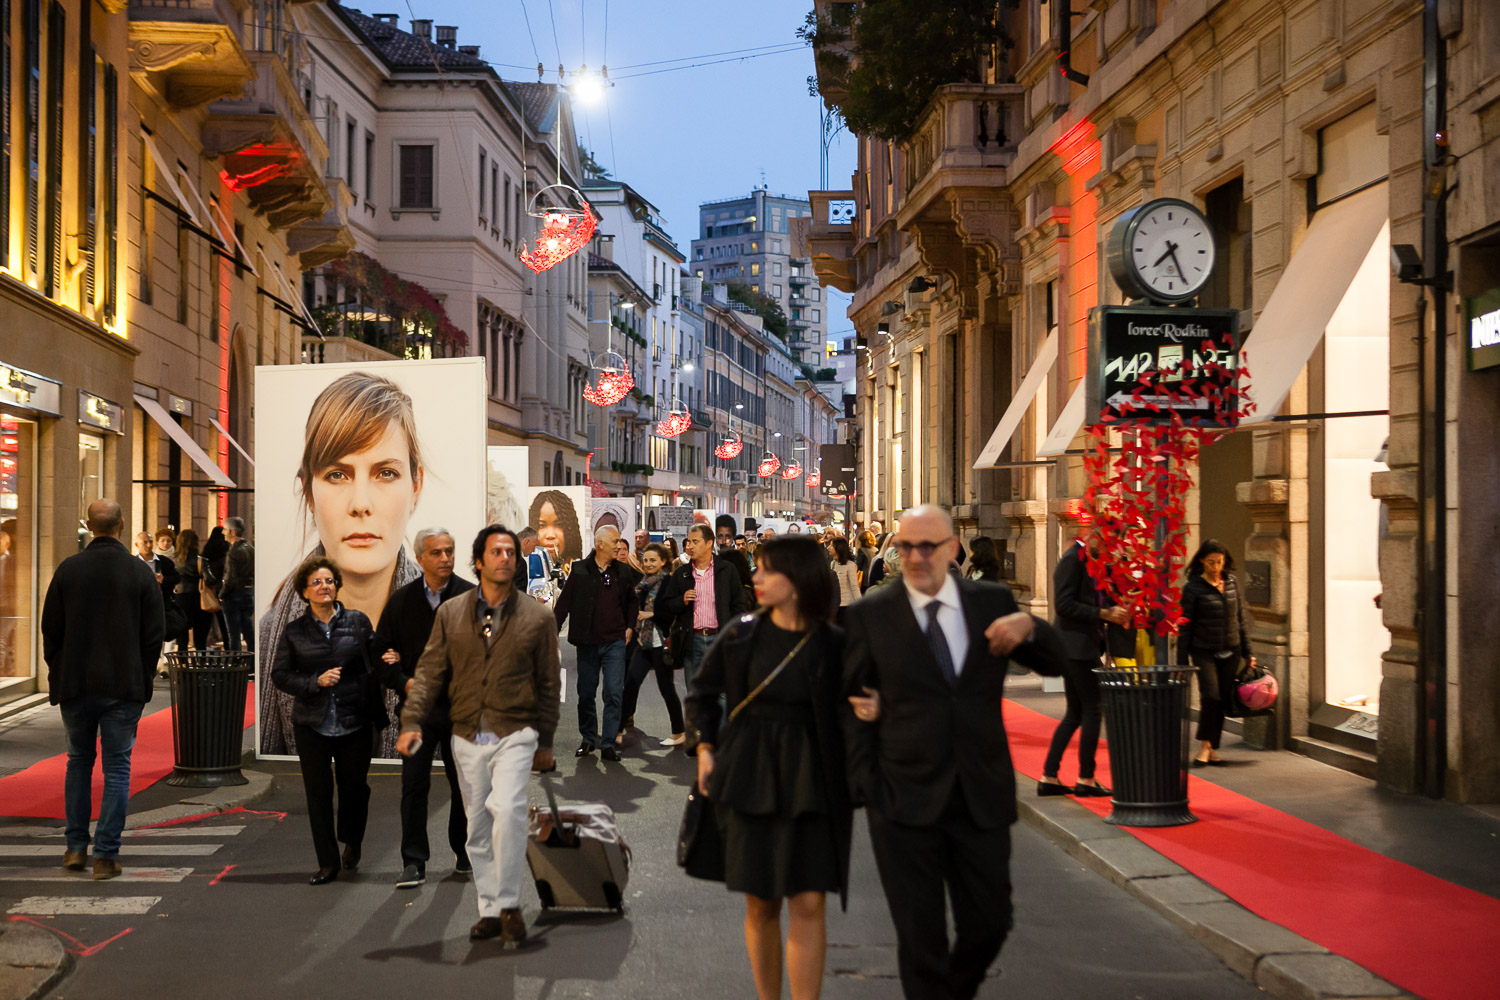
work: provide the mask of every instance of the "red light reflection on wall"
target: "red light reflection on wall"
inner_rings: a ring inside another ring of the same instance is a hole
[[[221,172],[221,176],[227,186],[235,192],[258,186],[287,175],[294,171],[301,156],[300,152],[289,144],[256,144],[225,156],[225,167]]]
[[[1099,263],[1097,249],[1096,219],[1098,207],[1097,197],[1086,185],[1101,169],[1101,147],[1092,122],[1085,118],[1068,129],[1052,146],[1052,152],[1057,155],[1068,178],[1066,189],[1071,212],[1067,244],[1062,248],[1065,334],[1061,349],[1073,358],[1067,370],[1081,374],[1086,370],[1087,318],[1089,309],[1099,303]]]

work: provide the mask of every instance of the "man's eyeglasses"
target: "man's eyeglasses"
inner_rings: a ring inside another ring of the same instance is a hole
[[[903,558],[909,556],[915,551],[924,560],[932,558],[937,549],[944,545],[954,537],[950,536],[938,542],[931,542],[911,543],[903,541],[896,542],[894,546]]]

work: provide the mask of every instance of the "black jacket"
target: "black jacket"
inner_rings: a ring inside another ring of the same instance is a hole
[[[1107,642],[1108,653],[1116,657],[1134,657],[1134,633],[1128,628],[1103,622],[1100,617],[1101,608],[1115,606],[1113,599],[1098,591],[1082,557],[1083,545],[1072,543],[1059,561],[1053,573],[1053,597],[1056,614],[1055,626],[1060,632],[1071,659],[1097,661]]]
[[[397,715],[404,705],[406,681],[414,677],[418,662],[427,644],[437,612],[427,601],[425,578],[419,577],[393,591],[387,601],[370,646],[372,661],[384,684],[396,694],[398,700]],[[445,725],[449,722],[449,698],[446,689],[438,694],[426,721],[430,724]],[[440,593],[440,604],[476,586],[454,573]],[[380,658],[392,648],[401,656],[396,664],[387,664]]]
[[[176,589],[181,580],[181,575],[174,560],[170,557],[158,554],[153,556],[153,572],[161,574],[162,578],[160,585],[163,597],[164,606],[176,603]]]
[[[839,860],[840,898],[846,904],[852,827],[853,805],[847,782],[842,709],[848,707],[843,695],[844,632],[834,626],[824,623],[809,642],[809,647],[788,669],[807,669],[814,692],[814,735],[821,758],[828,810]],[[727,625],[704,658],[685,703],[694,732],[693,741],[714,745],[716,754],[732,753],[733,725],[726,724],[727,713],[742,702],[753,688],[749,682],[750,660],[764,616],[747,614]]]
[[[331,638],[326,638],[310,610],[288,624],[275,650],[270,677],[277,688],[293,696],[292,722],[317,728],[326,718],[329,697],[335,700],[337,719],[342,726],[354,730],[370,725],[383,729],[388,723],[381,689],[373,669],[374,658],[371,651],[373,635],[369,620],[362,612],[345,609],[335,617]],[[331,688],[318,687],[317,677],[335,667],[343,668],[339,682]]]
[[[747,607],[754,607],[752,572],[750,568],[748,559],[744,553],[734,549],[726,550],[721,549],[716,553],[717,557],[723,559],[731,564],[739,575],[742,585],[746,591],[746,597]]]
[[[959,579],[958,588],[970,639],[967,655],[956,683],[950,687],[912,610],[906,587],[902,582],[883,587],[846,608],[845,694],[856,694],[865,686],[880,692],[882,711],[877,723],[860,722],[846,701],[843,705],[850,786],[855,798],[898,824],[928,826],[938,821],[958,783],[975,823],[985,830],[1017,820],[1014,772],[1002,714],[1003,689],[1009,659],[990,655],[983,632],[996,619],[1019,610],[1006,585]],[[1032,639],[1012,652],[1013,659],[1042,674],[1057,675],[1075,671],[1057,630],[1037,618]]]
[[[636,625],[637,606],[634,586],[639,578],[628,564],[615,560],[610,567],[616,579],[614,587],[602,587],[604,575],[591,551],[573,563],[573,567],[554,606],[553,611],[559,630],[568,619],[568,642],[575,646],[594,644],[593,631],[595,605],[603,591],[605,598],[619,601],[625,629],[634,629]]]
[[[254,566],[254,548],[246,541],[240,538],[230,546],[226,559],[225,574],[223,578],[221,597],[228,596],[240,590],[249,590],[253,588]]]
[[[54,705],[86,695],[149,703],[165,632],[163,595],[151,568],[115,538],[95,538],[84,551],[66,558],[53,574],[44,601],[41,625],[44,658],[48,666],[49,700]]]
[[[663,584],[655,603],[654,623],[668,634],[674,628],[692,629],[692,608],[683,598],[687,591],[694,589],[693,566],[689,563],[674,570]],[[713,560],[715,603],[718,626],[721,632],[735,619],[748,610],[749,606],[739,572],[732,564],[716,554]]]
[[[1206,581],[1200,573],[1190,577],[1183,591],[1181,602],[1183,616],[1187,621],[1180,629],[1177,644],[1179,662],[1187,663],[1191,653],[1210,655],[1232,650],[1247,658],[1251,655],[1249,629],[1243,596],[1233,575],[1227,572],[1223,575],[1224,589],[1222,593]]]

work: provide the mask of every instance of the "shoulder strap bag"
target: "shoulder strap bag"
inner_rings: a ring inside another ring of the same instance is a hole
[[[213,613],[221,610],[221,604],[217,595],[209,584],[209,574],[203,559],[199,556],[198,563],[200,577],[199,582],[200,606],[203,611]]]
[[[689,792],[678,836],[677,863],[691,877],[714,881],[724,881],[725,869],[722,835],[708,799],[699,791],[696,776]],[[726,727],[768,687],[798,655],[813,635],[810,630],[780,662],[775,669],[730,712]]]

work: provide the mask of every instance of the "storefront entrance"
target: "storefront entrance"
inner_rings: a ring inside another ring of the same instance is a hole
[[[39,663],[35,625],[39,612],[37,592],[37,554],[38,532],[37,491],[37,424],[0,408],[0,703],[33,691]]]

